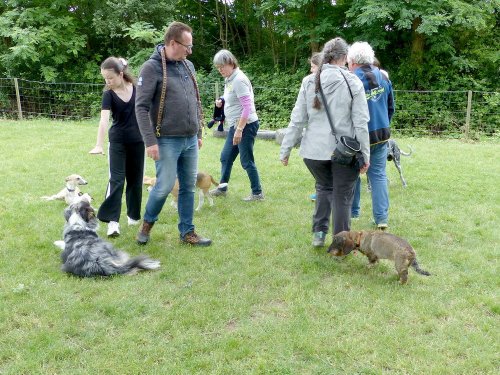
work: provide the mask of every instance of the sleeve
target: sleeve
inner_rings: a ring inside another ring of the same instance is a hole
[[[246,95],[238,98],[241,105],[243,109],[242,108],[241,118],[248,119],[249,116],[251,112],[252,106],[252,102],[251,97],[250,95]]]
[[[233,89],[237,97],[240,98],[244,96],[251,96],[251,85],[249,80],[248,79],[237,79],[240,77],[236,77],[238,78],[234,80],[233,85]]]
[[[110,91],[108,90],[106,90],[103,94],[102,98],[102,102],[101,109],[104,110],[111,110],[112,104],[112,95]]]
[[[302,82],[291,116],[290,121],[285,133],[280,150],[280,160],[283,160],[289,156],[292,148],[296,145],[298,140],[302,136],[303,128],[307,125],[308,121],[307,102],[306,97],[305,78]]]
[[[151,109],[154,97],[156,93],[156,77],[154,68],[151,63],[147,62],[142,66],[139,74],[137,86],[135,108],[137,121],[141,135],[146,146],[147,147],[157,144],[157,140],[150,120],[149,113]]]

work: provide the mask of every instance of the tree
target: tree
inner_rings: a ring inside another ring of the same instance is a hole
[[[498,2],[486,0],[448,0],[414,1],[387,0],[382,2],[374,0],[353,0],[347,15],[355,28],[362,30],[357,38],[369,41],[379,54],[384,55],[395,73],[392,77],[400,82],[404,87],[413,89],[448,88],[455,87],[454,82],[461,82],[458,78],[466,71],[476,70],[478,77],[482,75],[477,64],[477,56],[473,56],[468,48],[464,49],[463,37],[471,38],[467,45],[475,44],[490,49],[478,35],[487,35],[490,40],[497,39],[492,48],[498,49],[498,37],[491,34],[497,22]],[[494,57],[489,63],[496,62]],[[488,59],[484,53],[483,58]]]

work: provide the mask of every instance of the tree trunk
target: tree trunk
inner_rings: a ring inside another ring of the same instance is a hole
[[[419,89],[422,75],[423,71],[423,60],[424,52],[425,36],[417,31],[417,29],[422,22],[420,17],[418,17],[412,21],[412,41],[410,59],[410,63],[413,69],[413,81],[412,85],[415,89]]]
[[[417,29],[420,25],[422,21],[420,17],[418,17],[412,21],[412,39],[411,54],[410,59],[415,66],[420,66],[423,62],[424,46],[425,40],[424,35],[418,32]]]

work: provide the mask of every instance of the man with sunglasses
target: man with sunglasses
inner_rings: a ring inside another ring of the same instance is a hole
[[[146,154],[155,161],[157,182],[150,193],[145,210],[143,223],[136,239],[139,244],[145,245],[150,240],[150,232],[177,178],[179,182],[178,209],[180,238],[181,242],[197,246],[210,246],[211,240],[200,236],[196,233],[193,221],[194,199],[198,159],[198,149],[202,146],[201,107],[200,98],[193,63],[186,59],[192,52],[192,29],[186,24],[179,22],[171,22],[166,31],[163,45],[157,45],[154,52],[141,68],[137,83],[136,106],[136,117],[146,148]]]

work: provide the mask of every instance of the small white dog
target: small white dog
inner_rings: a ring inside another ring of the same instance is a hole
[[[65,178],[65,188],[56,194],[49,196],[44,196],[40,198],[44,199],[48,201],[55,200],[65,200],[66,204],[70,205],[79,201],[84,200],[90,202],[92,198],[87,194],[81,194],[78,185],[86,185],[87,181],[83,179],[80,175],[73,174]]]

